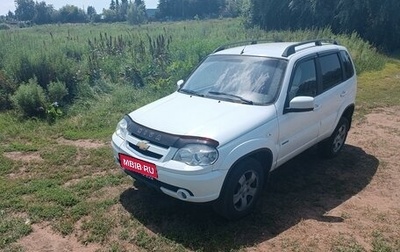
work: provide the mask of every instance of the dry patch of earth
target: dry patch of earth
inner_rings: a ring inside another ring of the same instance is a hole
[[[69,236],[63,237],[53,231],[49,225],[45,223],[31,225],[33,230],[31,234],[21,239],[18,243],[25,251],[36,252],[53,252],[51,251],[64,252],[76,251],[83,252],[90,252],[100,250],[101,246],[97,244],[91,244],[85,245],[79,242],[77,238],[73,236]]]
[[[273,238],[262,242],[251,248],[247,251],[325,251],[346,248],[342,251],[373,251],[374,240],[389,240],[398,244],[392,247],[393,251],[400,251],[400,145],[400,107],[389,107],[375,110],[364,118],[354,123],[347,139],[347,144],[361,148],[365,153],[374,157],[379,161],[379,165],[369,184],[359,192],[333,209],[328,210],[325,214],[330,219],[305,219]],[[334,221],[329,221],[332,217]]]
[[[70,140],[62,138],[60,138],[56,140],[58,141],[57,142],[62,145],[67,145],[74,146],[78,148],[89,149],[94,149],[103,147],[108,145],[106,143],[99,141],[85,139],[77,140]]]
[[[4,156],[15,161],[21,161],[25,163],[38,162],[42,162],[43,160],[39,153],[37,152],[21,152],[17,151],[15,152],[6,152],[5,151]]]
[[[44,161],[39,152],[25,152],[16,151],[12,152],[6,152],[2,155],[9,159],[16,161],[22,162],[23,165],[22,165],[17,169],[13,172],[8,174],[7,176],[12,179],[17,178],[30,178],[31,176],[30,172],[29,171],[29,165],[42,163]]]

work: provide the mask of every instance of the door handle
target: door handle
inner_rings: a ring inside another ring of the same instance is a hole
[[[345,97],[346,96],[348,92],[347,91],[343,91],[340,95],[340,97]]]
[[[320,109],[321,107],[321,105],[319,104],[315,104],[314,107],[314,111],[316,111]]]

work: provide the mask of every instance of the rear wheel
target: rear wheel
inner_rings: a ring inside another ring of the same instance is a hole
[[[347,136],[349,129],[349,122],[347,118],[343,117],[339,120],[339,122],[333,134],[330,137],[319,144],[319,149],[320,153],[323,157],[330,158],[337,156],[342,149],[344,147]]]
[[[253,159],[249,158],[232,167],[232,171],[227,178],[218,200],[214,204],[214,210],[219,214],[228,219],[237,219],[246,215],[252,211],[263,187],[264,180],[264,176],[262,168],[259,162]]]

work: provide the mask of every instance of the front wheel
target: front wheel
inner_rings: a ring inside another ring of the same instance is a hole
[[[264,181],[264,176],[262,168],[259,162],[253,159],[249,158],[231,168],[232,172],[227,177],[219,198],[214,204],[214,209],[217,213],[230,220],[241,218],[250,213],[253,209],[257,200],[259,198]]]
[[[332,158],[338,155],[339,153],[342,149],[344,147],[347,136],[349,129],[349,122],[347,118],[343,117],[339,120],[339,122],[333,133],[330,137],[319,144],[319,147],[320,153],[323,157],[328,158]]]

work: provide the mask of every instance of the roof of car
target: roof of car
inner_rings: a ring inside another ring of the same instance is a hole
[[[231,45],[222,46],[218,48],[214,51],[214,54],[219,55],[241,55],[262,56],[280,58],[288,58],[296,54],[301,51],[306,52],[314,51],[316,52],[321,51],[321,45],[325,49],[337,49],[339,44],[335,41],[315,40],[309,40],[311,41],[295,42],[274,42],[257,44],[256,41],[252,41],[248,44],[240,45],[242,46],[228,47]]]

